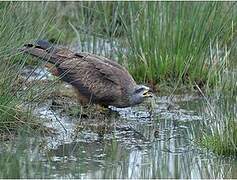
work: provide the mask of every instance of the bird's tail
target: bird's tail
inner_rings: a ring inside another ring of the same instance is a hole
[[[56,53],[60,50],[58,49],[47,41],[45,40],[39,40],[34,43],[25,44],[22,48],[19,49],[21,52],[29,54],[34,56],[37,57],[41,58],[41,59],[53,64],[57,65],[61,63],[62,62],[62,58],[60,58],[60,56]]]

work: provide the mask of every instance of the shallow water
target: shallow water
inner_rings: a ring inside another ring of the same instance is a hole
[[[19,166],[20,170],[19,177],[76,178],[227,178],[236,177],[237,167],[237,161],[230,158],[228,159],[219,157],[206,150],[199,147],[195,140],[203,132],[200,130],[203,119],[200,112],[205,111],[205,106],[201,97],[186,94],[188,95],[176,95],[171,99],[167,96],[157,97],[153,100],[154,104],[152,114],[149,110],[148,102],[136,107],[123,109],[111,108],[115,111],[119,112],[120,116],[114,116],[106,118],[96,118],[80,119],[77,117],[68,116],[61,108],[52,108],[49,99],[37,104],[34,113],[38,116],[44,119],[43,124],[56,130],[56,134],[44,137],[38,137],[37,141],[31,137],[25,137],[23,141],[27,144],[22,147],[22,140],[18,140],[17,144],[21,144],[21,150],[16,156],[21,165]],[[23,167],[24,161],[28,161],[29,165]],[[40,142],[41,149],[36,144]],[[35,72],[42,72],[38,70]]]
[[[214,178],[235,177],[237,168],[236,161],[229,159],[222,159],[203,149],[198,148],[197,144],[193,143],[195,131],[198,132],[201,119],[192,108],[201,105],[200,100],[195,100],[187,102],[182,102],[178,103],[180,107],[180,111],[176,110],[166,111],[158,108],[158,115],[153,118],[139,118],[139,115],[135,117],[134,113],[140,114],[136,109],[125,110],[119,113],[126,113],[125,122],[126,125],[115,127],[115,130],[110,134],[101,138],[93,132],[82,132],[79,138],[70,143],[66,142],[53,149],[46,151],[47,157],[41,162],[50,169],[47,174],[48,177],[62,177],[95,178]]]
[[[202,114],[206,109],[206,105],[201,97],[188,94],[183,95],[175,95],[172,99],[168,96],[158,96],[153,99],[153,107],[151,112],[149,108],[150,102],[146,102],[138,107],[121,109],[110,107],[115,111],[119,113],[119,115],[104,117],[81,118],[77,116],[69,116],[60,105],[58,108],[52,108],[52,97],[48,98],[40,102],[33,102],[35,107],[34,112],[35,115],[42,118],[42,123],[46,126],[54,129],[56,133],[50,136],[34,137],[26,137],[15,140],[13,148],[9,150],[7,145],[1,148],[0,166],[7,161],[4,157],[18,163],[18,170],[16,176],[13,176],[15,166],[9,166],[9,175],[0,172],[1,177],[29,177],[62,178],[232,178],[237,177],[237,160],[232,158],[226,158],[217,156],[203,148],[199,147],[196,141],[202,134],[201,125],[204,120]],[[28,68],[24,70],[22,76],[26,78],[28,82],[46,80],[53,81],[52,76],[43,68],[36,68],[29,78],[26,77],[33,69]],[[78,104],[71,99],[68,106]],[[66,89],[70,89],[70,86],[62,84]],[[62,101],[68,102],[68,100],[60,99]]]

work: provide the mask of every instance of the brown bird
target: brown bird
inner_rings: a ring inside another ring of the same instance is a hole
[[[89,103],[96,104],[106,107],[110,106],[109,105],[121,108],[132,106],[142,103],[144,99],[148,97],[152,97],[152,92],[150,88],[146,86],[142,85],[137,85],[132,77],[127,70],[116,62],[103,57],[88,53],[75,53],[68,49],[62,48],[57,48],[49,43],[50,42],[44,40],[40,40],[33,44],[26,44],[19,50],[21,51],[37,57],[54,65],[54,69],[53,74],[58,76],[64,81],[72,85],[77,91],[79,100],[82,105],[91,104]]]

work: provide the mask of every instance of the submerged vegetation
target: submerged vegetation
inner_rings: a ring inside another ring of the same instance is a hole
[[[200,128],[201,135],[200,144],[218,154],[225,155],[237,155],[237,149],[237,79],[237,63],[236,59],[237,51],[236,43],[237,27],[237,4],[233,2],[0,2],[0,99],[0,140],[5,139],[5,134],[16,134],[21,128],[32,129],[42,128],[32,113],[31,101],[37,102],[44,94],[55,90],[54,81],[45,84],[45,88],[36,81],[29,86],[25,86],[25,80],[21,80],[21,73],[27,64],[36,69],[42,63],[19,53],[17,49],[25,43],[34,41],[38,39],[47,39],[51,42],[64,45],[82,51],[86,51],[113,58],[126,67],[136,80],[141,83],[146,83],[153,87],[157,92],[169,91],[174,92],[180,87],[184,87],[190,91],[198,91],[205,98],[207,109],[203,112],[204,122]],[[9,153],[9,158],[0,157],[0,167],[6,161],[10,166],[2,168],[6,173],[0,172],[0,177],[11,177],[12,164],[20,167],[18,155]],[[77,106],[68,108],[68,113],[72,116],[81,115]],[[20,177],[20,170],[13,177]]]

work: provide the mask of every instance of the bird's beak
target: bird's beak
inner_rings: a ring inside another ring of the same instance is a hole
[[[143,95],[145,97],[153,97],[153,94],[151,90],[148,90],[144,92]]]

